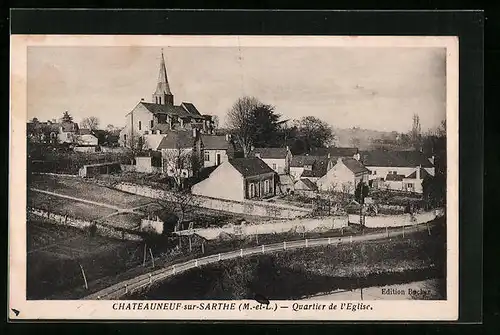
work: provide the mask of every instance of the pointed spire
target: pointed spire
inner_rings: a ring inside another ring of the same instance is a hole
[[[163,52],[163,47],[161,50],[161,59],[159,72],[158,81],[156,92],[156,94],[162,94],[160,93],[172,95],[169,85],[166,68]]]

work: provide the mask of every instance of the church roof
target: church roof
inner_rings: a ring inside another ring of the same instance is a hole
[[[156,91],[155,93],[160,93],[167,94],[171,95],[172,94],[170,90],[167,74],[165,62],[162,50],[161,59],[158,80]]]
[[[168,104],[162,104],[150,103],[142,101],[140,103],[149,111],[154,114],[161,114],[174,115],[183,118],[183,117],[202,118],[200,114],[194,114],[189,111],[181,106],[177,106]]]
[[[185,108],[190,114],[195,115],[202,117],[201,113],[198,111],[194,104],[187,102],[182,102],[181,106]],[[205,118],[204,115],[203,118]]]

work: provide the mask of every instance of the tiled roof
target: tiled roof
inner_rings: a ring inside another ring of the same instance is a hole
[[[187,102],[182,102],[181,106],[183,106],[190,114],[198,116],[202,116],[201,114],[194,105],[194,104]]]
[[[372,151],[365,151],[360,154],[362,163],[366,166],[393,167],[415,167],[420,165],[422,167],[433,167],[432,163],[429,160],[427,156],[422,153],[418,151],[395,151],[376,150]]]
[[[302,177],[315,177],[319,178],[323,176],[327,173],[329,160],[325,157],[316,157],[316,158],[312,164],[312,170],[304,170],[301,176]]]
[[[387,174],[386,179],[386,180],[391,181],[402,181],[405,177],[404,175],[394,174]]]
[[[342,158],[342,161],[345,166],[355,174],[358,174],[369,173],[369,171],[365,166],[355,159],[351,158]]]
[[[303,178],[296,182],[301,182],[310,190],[316,190],[318,189],[317,185],[310,180],[306,178]]]
[[[195,140],[191,131],[170,131],[161,141],[156,150],[169,149],[178,149],[183,148],[181,149],[193,148]]]
[[[287,153],[287,149],[285,148],[255,148],[251,151],[251,155],[256,157],[257,154],[259,154],[261,158],[276,159],[282,159],[286,158]]]
[[[420,179],[423,179],[427,177],[431,176],[425,169],[421,168],[420,171]],[[411,179],[416,179],[416,171],[415,171],[406,177],[404,178]]]
[[[185,117],[202,118],[199,112],[194,114],[181,106],[177,106],[168,104],[161,104],[149,103],[142,101],[140,103],[149,111],[154,114],[162,114],[175,115],[181,117]]]
[[[260,159],[255,157],[250,157],[246,158],[241,158],[229,159],[229,163],[245,177],[257,176],[262,174],[273,173],[275,172],[264,162]]]
[[[203,148],[209,150],[214,150],[218,149],[222,150],[226,150],[230,148],[231,144],[230,142],[226,140],[226,136],[222,135],[211,135],[203,134],[202,133],[201,138],[203,144]]]
[[[152,129],[155,134],[157,130],[161,130],[160,131],[161,134],[165,134],[169,132],[171,130],[169,124],[163,123],[157,123]]]
[[[316,148],[312,150],[311,151],[311,155],[316,156],[328,156],[329,153],[331,157],[352,157],[356,154],[358,153],[358,148],[350,147],[330,147],[328,148]]]
[[[322,158],[319,156],[299,155],[298,156],[294,156],[292,157],[290,166],[293,167],[303,167],[306,165],[311,165],[317,160]]]
[[[91,129],[84,128],[80,128],[82,129],[79,129],[78,133],[80,134],[78,135],[91,135],[93,133]]]

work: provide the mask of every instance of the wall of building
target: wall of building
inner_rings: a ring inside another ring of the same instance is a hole
[[[275,159],[265,158],[261,158],[269,167],[279,174],[287,174],[287,163],[286,159]]]
[[[247,178],[245,181],[245,198],[247,199],[258,198],[262,198],[271,196],[275,195],[275,187],[274,174],[270,174],[266,175]],[[253,185],[254,192],[253,196],[250,194],[252,186],[249,185]],[[266,187],[266,182],[267,184],[267,190]]]
[[[423,179],[410,179],[404,178],[403,181],[403,190],[410,192],[412,192],[419,193],[419,194],[423,193],[423,189],[422,185]],[[413,183],[413,187],[409,187],[410,182],[412,185]]]
[[[398,175],[399,174],[402,175],[407,176],[416,171],[417,167],[379,167],[367,166],[367,170],[368,169],[373,172],[369,175],[369,180],[374,179],[383,178],[385,179],[387,175],[388,174],[392,171],[396,171]]]
[[[300,179],[300,175],[303,173],[304,169],[304,167],[290,167],[290,174],[294,180],[296,180]]]
[[[125,146],[130,147],[131,141],[137,142],[138,138],[141,137],[149,131],[151,130],[150,123],[154,118],[153,114],[146,109],[143,105],[139,104],[132,110],[132,112],[126,116],[126,124],[120,133],[120,144]],[[124,135],[126,135],[126,142],[124,139]],[[139,121],[141,125],[139,130]]]
[[[236,201],[193,194],[197,206],[216,210],[220,210],[234,213],[277,218],[295,218],[309,214],[312,210],[311,208],[299,207],[287,204],[267,203],[267,202],[248,200]],[[175,195],[167,191],[153,188],[141,185],[126,183],[120,183],[112,187],[122,191],[140,195],[157,199],[167,199],[175,201]],[[215,184],[220,187],[220,185]]]
[[[216,166],[216,158],[217,154],[220,154],[220,162],[223,163],[223,162],[227,162],[229,157],[228,158],[227,151],[225,150],[219,150],[205,149],[203,155],[203,165],[206,169],[206,167],[211,167]],[[205,160],[205,155],[207,155],[208,153],[208,156],[209,160]]]
[[[365,226],[370,228],[391,227],[399,227],[417,224],[422,224],[433,220],[444,215],[444,211],[441,209],[437,209],[425,212],[417,213],[412,216],[411,214],[389,215],[365,216],[364,219]],[[349,214],[348,217],[349,223],[353,223],[360,224],[360,215],[354,214]]]
[[[214,198],[226,199],[229,200],[240,201],[244,200],[244,181],[242,176],[229,162],[225,162],[213,171],[208,178],[192,186],[192,193],[198,195]]]
[[[337,163],[334,167],[329,170],[325,175],[317,180],[317,184],[320,191],[328,191],[332,189],[338,192],[342,192],[348,184],[349,189],[349,193],[354,194],[354,190],[356,186],[356,184],[360,181],[360,177],[356,178],[353,172],[346,167],[343,163]]]
[[[158,146],[163,138],[165,137],[165,134],[146,134],[145,136],[144,134],[145,146],[146,149],[157,150]]]
[[[77,143],[80,145],[94,145],[94,146],[98,145],[98,139],[96,136],[89,134],[85,134],[87,135],[79,135],[77,138]]]

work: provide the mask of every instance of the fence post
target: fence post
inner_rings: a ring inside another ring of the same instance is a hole
[[[331,238],[329,236],[328,241],[329,246],[331,243]]]
[[[218,261],[222,260],[221,259],[221,255],[219,252],[218,257]]]
[[[286,240],[285,242],[284,240],[283,245],[284,250],[286,250]]]
[[[353,241],[353,238],[351,234],[350,239],[350,243],[354,242]]]
[[[174,275],[176,271],[175,266],[174,264],[172,267],[172,272]]]
[[[243,257],[243,249],[240,249],[240,257]]]
[[[305,247],[308,247],[308,239],[305,239]]]
[[[387,225],[386,228],[387,237],[389,237],[389,233]]]
[[[151,285],[152,281],[152,276],[153,275],[149,274],[149,282]]]
[[[265,245],[262,245],[262,252],[264,255],[265,251]]]
[[[129,293],[128,292],[128,287],[126,283],[125,285],[125,294]]]
[[[195,267],[198,267],[198,261],[199,260],[195,259]]]

